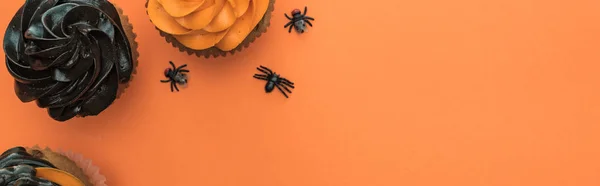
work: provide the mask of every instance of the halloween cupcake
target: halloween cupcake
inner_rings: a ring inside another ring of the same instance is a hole
[[[29,148],[19,147],[15,147],[6,151],[0,155],[0,186],[23,186],[27,185],[52,186],[106,186],[105,181],[105,177],[99,174],[97,167],[91,165],[89,161],[83,161],[80,159],[73,159],[60,153],[47,149],[41,149],[37,147]]]
[[[127,17],[122,15],[122,11],[106,0],[26,0],[24,4],[16,13],[9,24],[5,33],[3,47],[5,52],[7,69],[15,80],[14,88],[18,98],[23,102],[37,101],[37,106],[47,109],[50,116],[57,121],[65,121],[77,116],[83,117],[97,115],[113,103],[125,89],[130,81],[137,65],[137,57],[135,37]]]
[[[270,24],[271,14],[274,8],[275,0],[147,0],[146,8],[150,19],[160,33],[166,40],[181,51],[186,51],[189,55],[194,54],[198,56],[211,57],[225,56],[229,53],[233,54],[237,51],[241,51],[245,47],[246,47],[262,34],[266,32],[267,28]]]

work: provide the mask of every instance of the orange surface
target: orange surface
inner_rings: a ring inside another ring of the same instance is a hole
[[[33,103],[23,105],[14,95],[11,76],[4,70],[0,71],[2,131],[1,149],[17,145],[39,145],[72,150],[92,159],[113,186],[169,185],[186,186],[512,186],[600,186],[600,46],[600,0],[565,1],[561,0],[497,0],[483,1],[467,0],[445,1],[440,0],[398,1],[278,0],[270,30],[243,52],[230,57],[209,60],[185,55],[163,41],[145,14],[144,0],[115,0],[131,18],[138,36],[141,65],[126,94],[98,117],[80,118],[64,123],[55,122]],[[257,65],[266,65],[296,82],[297,88],[288,100],[277,92],[264,94],[264,82],[252,78]],[[170,93],[168,85],[159,82],[169,61],[188,64],[192,75],[189,87],[178,93]],[[309,15],[315,17],[314,27],[302,35],[286,33],[283,13],[309,5]],[[0,23],[4,29],[20,3],[5,1],[1,7]]]

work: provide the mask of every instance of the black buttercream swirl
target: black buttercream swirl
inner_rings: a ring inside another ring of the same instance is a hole
[[[0,186],[59,186],[57,184],[45,179],[36,177],[36,172],[35,168],[40,167],[44,167],[57,168],[49,162],[45,160],[35,157],[27,152],[25,148],[21,147],[16,147],[6,151],[0,155]]]
[[[65,121],[76,116],[96,115],[108,107],[116,98],[119,84],[128,82],[133,70],[133,63],[131,53],[131,47],[125,34],[116,8],[106,0],[27,0],[14,16],[7,29],[4,38],[4,50],[6,54],[6,64],[9,72],[15,79],[15,91],[21,102],[28,102],[36,100],[39,107],[48,109],[49,114],[54,120]]]

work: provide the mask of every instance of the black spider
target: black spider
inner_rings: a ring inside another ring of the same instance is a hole
[[[272,92],[275,87],[277,87],[283,94],[288,99],[288,95],[282,90],[285,89],[288,93],[292,93],[288,87],[292,88],[293,90],[294,86],[294,83],[282,77],[278,74],[277,74],[268,68],[263,66],[257,67],[258,68],[256,69],[265,74],[256,74],[253,76],[254,78],[267,81],[267,83],[265,86],[265,91],[268,93]]]
[[[313,26],[310,20],[314,20],[314,18],[307,16],[306,15],[307,11],[307,7],[305,5],[304,13],[302,13],[299,9],[295,9],[291,12],[292,16],[293,17],[288,16],[285,12],[284,14],[286,18],[290,20],[284,27],[285,28],[290,27],[288,31],[289,32],[291,32],[292,28],[295,28],[297,32],[301,33],[305,33],[304,32],[306,28],[306,24],[310,25],[311,27]]]
[[[190,71],[185,69],[184,68],[188,65],[186,64],[182,65],[176,68],[174,63],[171,61],[168,62],[171,64],[172,68],[166,68],[164,72],[164,76],[168,78],[167,80],[161,80],[161,82],[166,83],[170,82],[171,84],[171,92],[173,92],[173,88],[175,88],[175,90],[179,91],[177,84],[184,85],[187,83],[187,75],[183,73],[186,73]]]

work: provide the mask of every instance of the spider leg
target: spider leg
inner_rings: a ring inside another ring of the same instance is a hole
[[[168,62],[171,64],[171,65],[173,69],[176,69],[175,64],[171,61]]]
[[[313,26],[311,22],[307,20],[304,20],[308,25],[312,27]]]
[[[293,24],[291,24],[288,30],[288,33],[291,33],[293,27],[294,29],[295,25]]]
[[[306,5],[302,16],[305,16],[307,13],[307,7]]]
[[[159,80],[163,83],[167,83],[171,81],[172,80],[169,79],[165,80]]]
[[[289,90],[285,84],[281,84],[281,88],[282,86],[287,92],[292,93],[291,90]]]
[[[178,69],[175,70],[181,70],[183,68],[187,67],[187,64],[183,64],[185,65],[182,65],[176,68]]]
[[[302,19],[307,20],[313,20],[314,22],[314,18],[308,16],[304,16],[304,18]]]
[[[290,20],[291,20],[293,19],[286,14],[288,13],[284,13],[285,17]]]
[[[283,93],[283,95],[287,98],[288,98],[287,94],[284,92],[278,84],[274,85],[278,88],[281,93]]]
[[[293,22],[291,21],[289,22],[283,27],[286,28],[291,25],[292,25]]]
[[[267,81],[268,79],[264,77],[261,77],[255,76],[253,77],[260,80],[264,80]]]
[[[279,83],[283,85],[287,85],[291,87],[291,88],[295,88],[294,85],[294,83],[293,83],[288,80],[284,78],[279,78],[278,83]]]
[[[179,72],[191,72],[188,70],[182,69],[184,70],[179,70]]]
[[[172,81],[170,85],[171,91],[172,93],[174,91],[173,88],[175,82]]]
[[[253,76],[259,77],[263,77],[267,78],[269,76],[262,74],[256,74]]]
[[[256,69],[268,75],[271,75],[271,73],[267,72],[267,71],[260,68],[258,68]]]
[[[266,70],[272,74],[273,74],[273,71],[270,69],[261,65],[260,67]]]
[[[281,78],[282,80],[283,81],[288,83],[292,85],[294,84],[294,83],[285,78]]]
[[[285,86],[288,86],[292,88],[295,88],[294,85],[287,83],[289,82],[283,82],[282,80],[281,84]]]
[[[255,74],[253,77],[257,79],[266,80],[268,80],[267,77],[268,76]]]
[[[174,85],[175,90],[179,91],[179,90],[176,83],[173,83],[173,87]]]

